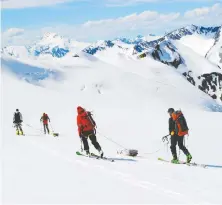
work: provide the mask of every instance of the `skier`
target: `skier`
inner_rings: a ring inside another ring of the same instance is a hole
[[[16,134],[18,135],[22,134],[20,135],[24,135],[22,128],[22,124],[21,124],[23,121],[22,115],[19,111],[19,109],[16,109],[16,112],[14,114],[13,121],[14,125],[16,128]]]
[[[173,163],[179,163],[177,156],[176,146],[178,142],[178,145],[179,147],[187,157],[187,163],[189,163],[191,161],[192,157],[191,155],[185,146],[183,142],[184,140],[184,136],[189,133],[188,132],[189,128],[188,127],[185,119],[182,112],[180,111],[176,111],[172,108],[170,108],[169,107],[168,112],[170,116],[169,121],[169,132],[171,136],[171,145],[170,147],[173,157],[174,158],[170,161]]]
[[[87,111],[83,108],[79,106],[77,108],[77,113],[78,113],[77,117],[77,121],[78,131],[81,141],[83,142],[84,148],[85,151],[88,156],[90,155],[88,141],[88,137],[91,141],[91,142],[98,151],[101,157],[103,157],[103,152],[100,145],[97,141],[95,132],[96,124],[92,117],[91,113]]]
[[[43,122],[44,132],[45,135],[46,133],[46,129],[49,135],[50,134],[48,124],[49,121],[50,123],[50,119],[46,113],[43,113],[42,117],[40,118],[40,122]]]

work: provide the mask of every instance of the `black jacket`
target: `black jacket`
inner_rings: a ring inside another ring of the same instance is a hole
[[[15,112],[14,115],[13,119],[13,123],[22,123],[23,121],[22,114],[19,112]]]

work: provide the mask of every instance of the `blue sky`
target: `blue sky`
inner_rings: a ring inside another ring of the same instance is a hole
[[[214,5],[212,3],[218,1],[202,1],[192,2],[188,1],[180,2],[157,2],[141,3],[133,5],[125,6],[115,6],[113,7],[105,5],[105,2],[96,0],[93,2],[73,2],[61,4],[51,5],[53,6],[16,9],[2,9],[2,29],[4,30],[13,27],[32,27],[33,25],[38,26],[48,26],[59,23],[80,24],[85,22],[89,20],[97,20],[111,18],[115,18],[123,16],[129,15],[136,12],[140,13],[146,10],[150,10],[159,12],[163,13],[174,12],[184,12],[193,9],[206,6],[206,7]]]
[[[19,0],[7,0],[5,5],[3,1],[2,18],[2,31],[6,33],[9,28],[15,28],[24,29],[25,32],[37,30],[41,29],[43,31],[49,30],[55,32],[60,32],[64,35],[66,35],[70,32],[74,34],[78,30],[75,39],[87,40],[96,40],[96,30],[98,30],[98,39],[101,38],[111,37],[115,35],[119,36],[127,34],[132,35],[149,32],[144,27],[150,26],[151,33],[163,33],[167,30],[176,28],[178,26],[183,26],[191,23],[195,23],[208,25],[212,22],[215,24],[222,24],[222,20],[218,21],[218,17],[222,17],[221,1],[211,0],[80,0],[76,1],[70,0]],[[115,22],[117,26],[122,27],[126,26],[127,32],[119,28],[115,28]],[[119,20],[117,19],[125,17],[135,15],[134,17],[130,17],[129,21],[125,19]],[[93,37],[85,35],[86,31],[92,32]],[[108,28],[110,28],[109,35],[103,32]],[[218,16],[214,16],[215,10],[213,6],[217,5],[216,11]],[[81,39],[81,32],[79,33],[81,29],[84,37]],[[135,23],[129,27],[130,21]],[[212,19],[217,17],[217,21],[212,21]],[[186,14],[190,12],[189,17],[188,19]],[[85,25],[89,20],[92,23]],[[154,19],[156,23],[151,25]],[[159,27],[154,24],[160,24]],[[117,31],[115,32],[111,29],[112,28]],[[110,18],[110,22],[106,20]],[[103,35],[100,36],[102,30]],[[60,4],[55,3],[60,1]],[[161,24],[166,20],[166,23]],[[193,18],[193,21],[189,18]]]

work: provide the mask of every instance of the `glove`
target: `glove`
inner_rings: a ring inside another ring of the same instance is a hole
[[[174,131],[171,131],[170,135],[172,136],[176,133]]]
[[[21,124],[23,122],[21,119]]]

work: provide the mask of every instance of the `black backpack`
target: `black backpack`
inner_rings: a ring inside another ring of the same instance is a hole
[[[14,115],[14,122],[16,123],[20,123],[22,121],[21,117],[21,113],[19,112],[15,112]]]

